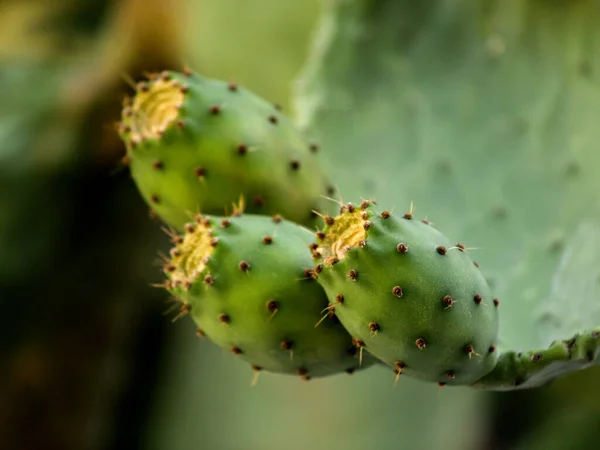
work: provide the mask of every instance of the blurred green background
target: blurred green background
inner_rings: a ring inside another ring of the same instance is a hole
[[[544,389],[523,393],[485,394],[464,389],[440,389],[409,380],[392,389],[394,375],[382,368],[303,383],[291,378],[262,374],[257,385],[251,389],[252,370],[215,346],[197,338],[189,321],[171,324],[165,295],[149,285],[161,280],[158,251],[167,249],[167,238],[150,216],[120,160],[125,151],[114,129],[124,96],[131,93],[130,81],[141,79],[146,72],[187,65],[207,76],[235,80],[291,112],[293,81],[305,62],[320,12],[320,1],[247,0],[0,0],[0,296],[1,308],[0,399],[0,450],[131,449],[173,450],[199,448],[210,450],[433,449],[592,449],[599,438],[600,416],[598,377],[582,373]]]

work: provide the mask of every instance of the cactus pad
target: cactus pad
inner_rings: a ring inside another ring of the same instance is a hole
[[[352,371],[371,364],[366,354],[363,362],[350,336],[334,316],[328,316],[316,327],[328,305],[326,293],[313,278],[311,257],[308,248],[312,235],[308,230],[280,218],[252,215],[242,215],[224,219],[205,216],[187,224],[184,236],[173,235],[175,246],[171,252],[171,260],[163,267],[168,277],[166,286],[181,302],[182,313],[189,313],[198,327],[198,332],[250,363],[256,371],[260,370],[297,375],[305,379]]]
[[[453,385],[470,384],[491,371],[496,363],[496,343],[498,327],[498,300],[494,299],[486,281],[462,244],[453,242],[436,230],[426,221],[414,220],[411,212],[399,215],[384,211],[376,212],[372,203],[364,200],[359,208],[351,204],[342,206],[340,215],[335,218],[325,216],[325,230],[317,234],[317,242],[313,255],[318,262],[316,270],[319,282],[325,289],[336,313],[342,323],[358,343],[395,370],[396,375],[404,374],[424,380]]]
[[[312,224],[314,219],[313,210],[323,206],[323,196],[332,190],[318,163],[318,146],[306,140],[296,129],[290,120],[274,106],[253,93],[234,84],[206,78],[194,73],[164,72],[138,84],[136,96],[124,106],[119,132],[128,149],[125,160],[144,199],[165,222],[180,230],[197,213],[223,215],[231,212],[231,205],[243,198],[248,213],[278,214],[297,223]]]

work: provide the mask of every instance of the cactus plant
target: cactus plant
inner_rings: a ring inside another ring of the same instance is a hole
[[[518,364],[509,349],[539,349],[549,320],[554,324],[579,315],[567,301],[544,305],[551,279],[569,235],[586,218],[594,222],[600,211],[594,198],[598,181],[592,168],[600,166],[599,154],[591,147],[593,127],[586,127],[585,112],[594,106],[596,97],[589,94],[590,67],[596,54],[581,50],[575,61],[567,46],[557,53],[555,43],[573,31],[573,45],[583,45],[584,28],[575,32],[563,22],[563,12],[575,23],[590,24],[585,17],[598,7],[584,1],[579,8],[523,2],[517,11],[531,11],[529,27],[538,50],[533,57],[527,50],[532,44],[510,28],[511,20],[502,13],[510,8],[496,1],[484,10],[481,2],[448,5],[433,17],[431,4],[416,6],[409,2],[345,1],[331,6],[322,27],[317,57],[306,70],[299,116],[333,153],[330,158],[338,164],[337,172],[354,174],[340,179],[340,191],[346,196],[372,196],[392,209],[413,200],[419,209],[437,217],[449,235],[462,236],[468,246],[481,247],[476,256],[496,295],[502,300],[499,349],[506,351],[493,375],[495,388],[514,388],[516,373],[521,386],[532,386],[599,362],[596,341],[582,330],[596,330],[600,317],[593,314],[574,322],[561,338],[567,340],[580,329],[576,343],[584,346],[583,364],[575,361],[544,368],[544,376],[533,376],[544,364]],[[573,353],[553,347],[542,353],[549,362],[579,358]],[[366,69],[379,74],[380,83],[364,83]],[[578,308],[597,313],[592,297]],[[545,70],[545,64],[562,64],[563,72]],[[359,58],[335,58],[339,53],[361,55]],[[418,31],[426,29],[417,42],[412,40]],[[486,18],[493,26],[477,27]],[[388,34],[368,30],[396,30]],[[389,189],[388,180],[394,180],[394,189]],[[391,108],[387,99],[395,98]],[[506,367],[516,364],[519,370]]]
[[[311,231],[278,216],[270,217],[253,215],[238,214],[230,218],[198,216],[195,223],[187,223],[185,235],[172,235],[175,245],[171,251],[171,258],[163,268],[168,278],[165,286],[181,303],[181,314],[190,314],[197,325],[197,333],[210,339],[250,363],[255,371],[266,371],[298,375],[305,380],[342,372],[352,373],[359,368],[371,366],[371,359],[357,348],[348,334],[333,315],[320,319],[328,304],[326,294],[313,277],[311,258],[307,247],[312,237]]]
[[[414,220],[411,211],[398,215],[386,210],[376,210],[372,202],[364,200],[359,208],[353,204],[341,205],[341,214],[336,217],[325,216],[325,229],[317,234],[315,254],[319,282],[327,292],[336,314],[353,337],[370,352],[393,368],[396,375],[405,374],[444,385],[459,385],[470,384],[490,372],[496,363],[496,350],[498,326],[498,300],[494,298],[483,276],[463,245],[453,242],[434,228],[429,221]]]
[[[145,200],[164,221],[180,230],[196,212],[221,215],[231,212],[231,205],[243,198],[248,212],[267,214],[279,214],[298,223],[311,224],[315,220],[312,210],[323,206],[323,197],[333,191],[318,162],[318,145],[309,141],[300,134],[290,120],[274,105],[236,84],[207,78],[187,70],[182,73],[170,71],[152,75],[149,81],[138,83],[136,96],[123,109],[120,133],[127,147],[126,162],[130,165],[132,176]]]
[[[599,257],[582,260],[571,269],[561,268],[577,241],[591,237],[576,232],[581,223],[596,222],[600,216],[597,199],[600,159],[594,143],[598,141],[598,53],[597,2],[589,1],[477,0],[470,2],[439,0],[419,2],[380,0],[342,0],[327,2],[315,44],[298,93],[300,120],[330,150],[328,163],[345,198],[373,195],[381,204],[403,208],[413,199],[421,219],[427,213],[446,234],[460,238],[470,247],[492,289],[501,300],[500,348],[503,355],[487,379],[488,387],[513,389],[523,366],[529,379],[519,386],[527,387],[590,364],[586,352],[542,351],[542,360],[532,355],[556,338],[558,348],[563,340],[578,334],[594,356],[591,334],[598,324],[596,269]],[[438,396],[436,390],[404,379],[393,393],[372,374],[365,374],[373,383],[348,399],[332,381],[318,395],[329,396],[328,418],[341,416],[335,400],[350,402],[352,411],[371,410],[370,421],[357,414],[345,417],[346,429],[361,429],[360,433],[332,433],[329,425],[317,437],[324,447],[345,443],[347,448],[364,448],[378,441],[384,449],[398,444],[398,434],[406,448],[495,448],[507,415],[490,420],[492,394],[471,390],[446,390]],[[289,442],[289,430],[297,426],[278,421],[279,437],[269,439],[273,449]],[[598,399],[593,369],[581,372],[592,380],[578,394]],[[552,426],[566,441],[562,447],[572,448],[573,438],[558,422]],[[494,375],[512,360],[517,371],[501,371],[499,384]],[[298,438],[295,449],[312,445],[312,437]],[[221,443],[222,432],[208,435],[193,436]],[[190,376],[190,383],[181,389],[181,400],[197,382]],[[181,410],[181,401],[172,400],[171,411]],[[556,384],[576,384],[571,375]],[[253,428],[247,427],[243,438],[246,444]],[[501,398],[525,398],[514,392]],[[406,404],[416,405],[406,415]],[[254,412],[248,401],[246,412]]]

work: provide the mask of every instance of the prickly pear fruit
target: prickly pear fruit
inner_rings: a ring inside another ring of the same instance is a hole
[[[371,363],[366,354],[363,362],[350,336],[335,317],[329,315],[317,326],[328,304],[325,292],[313,278],[311,254],[307,247],[312,239],[311,232],[278,216],[241,215],[228,218],[198,217],[195,223],[187,223],[185,235],[173,235],[175,246],[171,252],[171,258],[164,268],[167,278],[166,287],[181,303],[182,314],[189,313],[198,327],[198,332],[252,364],[253,369],[298,375],[305,379],[329,375],[345,371],[350,373]]]
[[[372,202],[364,201],[359,207],[349,204],[342,206],[340,215],[334,218],[325,215],[325,229],[317,234],[313,255],[318,263],[315,270],[320,284],[325,288],[336,315],[357,342],[375,356],[393,368],[397,376],[404,374],[428,381],[451,385],[471,384],[492,370],[496,361],[496,343],[498,327],[498,300],[494,298],[483,276],[463,245],[451,241],[425,221],[415,220],[411,212],[398,216],[387,211],[376,212]]]
[[[317,145],[309,142],[300,134],[291,121],[274,106],[253,93],[234,84],[206,78],[188,71],[184,73],[166,71],[138,84],[136,95],[123,108],[119,132],[127,148],[126,162],[141,194],[154,211],[167,223],[180,230],[197,213],[221,215],[232,213],[228,208],[243,198],[248,213],[277,214],[298,223],[312,225],[315,219],[312,211],[323,206],[323,197],[332,190],[318,162]]]

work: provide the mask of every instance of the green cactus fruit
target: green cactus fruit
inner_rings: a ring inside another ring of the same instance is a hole
[[[171,258],[163,268],[168,278],[165,286],[181,303],[181,314],[190,314],[198,328],[198,333],[249,362],[254,369],[287,374],[296,374],[305,379],[330,375],[345,371],[349,373],[372,364],[353,344],[351,337],[332,314],[325,315],[325,320],[321,320],[328,307],[327,295],[313,277],[311,254],[307,247],[313,238],[311,232],[297,224],[284,220],[279,216],[238,215],[228,218],[199,216],[194,223],[187,223],[185,235],[173,235],[175,246],[171,251]]]
[[[444,385],[470,385],[491,371],[496,363],[496,343],[498,328],[498,300],[494,298],[485,280],[464,245],[450,241],[427,221],[413,220],[412,211],[399,216],[386,211],[376,212],[372,202],[364,200],[358,208],[352,204],[342,205],[340,215],[336,217],[324,216],[326,228],[318,233],[313,256],[318,263],[315,270],[319,282],[325,289],[337,316],[356,342],[385,363],[393,368],[397,379],[400,373]]]
[[[232,204],[242,200],[248,213],[279,214],[288,220],[307,225],[315,224],[315,217],[312,211],[323,207],[324,197],[333,190],[318,162],[318,145],[308,142],[278,108],[255,94],[234,84],[207,78],[188,71],[182,73],[167,71],[151,76],[149,82],[139,82],[135,97],[125,103],[119,128],[120,135],[128,150],[124,160],[130,167],[132,176],[144,199],[165,222],[180,230],[197,213],[223,215],[231,213]]]

